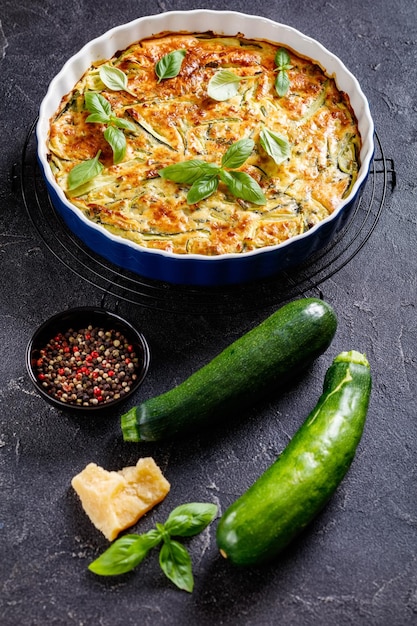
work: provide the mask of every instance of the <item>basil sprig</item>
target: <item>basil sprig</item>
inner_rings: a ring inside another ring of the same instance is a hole
[[[217,506],[209,503],[188,503],[176,507],[170,514],[164,524],[156,523],[155,528],[141,535],[129,534],[118,539],[100,556],[88,566],[89,570],[101,576],[110,576],[119,575],[130,571],[139,565],[147,555],[151,549],[162,543],[159,555],[159,564],[165,575],[179,588],[192,593],[194,585],[191,558],[186,548],[171,537],[192,537],[203,531],[213,520],[217,513]]]
[[[247,138],[238,141],[230,146],[222,158],[220,166],[197,159],[176,163],[159,170],[159,175],[163,178],[177,183],[191,185],[187,195],[187,204],[194,204],[212,195],[216,190],[220,179],[234,196],[255,204],[261,205],[266,203],[266,199],[259,184],[248,173],[237,171],[229,171],[243,165],[254,149],[254,140]]]
[[[212,99],[219,101],[224,101],[229,99],[237,94],[240,82],[251,77],[241,77],[228,69],[221,69],[212,76],[208,83],[207,92]],[[275,89],[278,95],[282,97],[287,93],[290,85],[290,80],[288,74],[288,70],[292,68],[290,56],[288,52],[285,48],[281,48],[276,52],[275,59],[275,70],[277,74],[275,82]]]
[[[283,135],[274,132],[265,127],[261,130],[259,135],[260,143],[269,156],[271,156],[275,162],[278,165],[284,161],[290,156],[291,150],[289,142]]]
[[[100,123],[107,126],[104,132],[104,137],[111,147],[113,151],[113,161],[115,164],[119,163],[124,159],[126,152],[126,139],[123,130],[136,131],[135,124],[124,118],[120,118],[113,113],[111,106],[107,99],[98,92],[88,91],[84,95],[85,107],[91,114],[86,118],[86,122],[93,123]]]
[[[176,77],[179,73],[181,69],[182,63],[187,52],[185,49],[179,49],[168,53],[165,55],[156,63],[155,68],[155,72],[158,78],[158,82],[161,82],[161,80]]]
[[[68,176],[68,190],[71,191],[90,181],[102,172],[104,166],[100,163],[99,159],[101,152],[100,149],[94,158],[82,162],[72,168]]]
[[[290,84],[290,80],[288,74],[288,70],[293,67],[290,63],[290,56],[288,52],[285,48],[280,48],[277,52],[275,56],[275,60],[276,70],[278,71],[275,83],[275,88],[278,95],[282,97],[286,94],[289,88]]]

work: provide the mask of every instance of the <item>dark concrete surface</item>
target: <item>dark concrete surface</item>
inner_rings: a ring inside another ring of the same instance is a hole
[[[210,2],[210,7],[260,14],[295,27],[324,44],[341,59],[358,78],[370,102],[375,123],[386,157],[393,160],[398,182],[394,191],[388,190],[381,216],[369,241],[351,261],[321,285],[323,296],[336,310],[340,323],[330,350],[283,393],[246,409],[239,423],[230,423],[177,442],[136,445],[121,442],[117,416],[106,420],[77,419],[46,404],[33,389],[24,366],[25,347],[34,329],[49,316],[71,306],[99,303],[103,292],[79,277],[53,256],[29,221],[19,189],[19,175],[12,165],[20,162],[23,146],[49,82],[65,61],[92,37],[139,16],[174,9],[200,8],[200,2],[108,2],[2,1],[0,13],[0,77],[1,139],[0,162],[0,354],[0,625],[5,626],[111,626],[178,624],[260,626],[356,625],[401,626],[417,622],[417,526],[416,279],[417,5],[415,0],[318,0]],[[327,507],[283,556],[268,566],[243,570],[233,568],[218,555],[214,536],[216,524],[189,542],[196,584],[192,595],[177,590],[161,573],[154,553],[134,572],[122,578],[100,579],[87,571],[87,564],[108,545],[86,518],[70,485],[71,477],[92,460],[111,470],[135,462],[139,456],[153,455],[173,487],[166,500],[134,528],[140,532],[165,519],[171,509],[186,501],[211,501],[224,510],[277,456],[314,405],[320,393],[325,370],[338,351],[355,348],[368,354],[375,382],[365,431],[352,467]],[[142,329],[151,345],[152,359],[149,374],[136,399],[149,397],[177,383],[268,314],[271,309],[235,310],[214,317],[208,311],[189,316],[185,310],[160,311],[122,301],[118,310]]]

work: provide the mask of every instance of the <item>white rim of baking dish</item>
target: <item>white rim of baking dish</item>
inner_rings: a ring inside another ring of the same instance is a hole
[[[51,81],[46,94],[40,106],[36,132],[38,147],[38,158],[47,181],[55,191],[59,200],[90,228],[104,234],[111,241],[121,243],[134,250],[162,257],[214,262],[221,260],[255,256],[278,249],[282,250],[296,241],[310,237],[325,224],[333,221],[356,196],[367,178],[374,151],[374,126],[368,101],[357,80],[340,59],[316,40],[291,27],[261,16],[251,15],[239,12],[196,9],[188,11],[172,11],[138,18],[125,24],[114,27],[86,44],[74,55],[67,60],[60,71]],[[117,52],[142,39],[166,32],[193,33],[208,31],[221,35],[232,36],[239,34],[248,39],[263,39],[289,47],[296,53],[315,62],[331,77],[335,79],[338,88],[347,93],[358,121],[362,143],[358,176],[348,197],[344,199],[333,213],[304,233],[295,236],[281,243],[241,253],[228,253],[210,256],[199,254],[182,254],[161,250],[147,248],[120,236],[112,234],[103,226],[88,219],[83,212],[70,202],[54,177],[48,161],[47,143],[50,120],[55,113],[63,96],[68,94],[93,61],[109,59]]]

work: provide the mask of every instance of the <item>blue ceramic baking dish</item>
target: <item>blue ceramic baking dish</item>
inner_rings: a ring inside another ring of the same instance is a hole
[[[71,231],[92,250],[120,268],[129,270],[143,277],[175,284],[206,286],[223,286],[241,284],[266,278],[302,263],[329,243],[342,228],[359,199],[368,174],[374,151],[374,127],[368,103],[357,80],[337,57],[316,41],[289,27],[261,17],[228,11],[195,10],[170,12],[140,18],[124,25],[116,27],[90,42],[68,61],[52,81],[41,105],[37,128],[38,158],[53,205]],[[287,45],[303,56],[314,59],[330,76],[334,76],[338,88],[347,93],[357,118],[362,139],[361,164],[357,180],[350,194],[330,216],[306,232],[278,245],[244,253],[207,256],[193,254],[183,255],[146,248],[110,233],[101,225],[91,222],[66,197],[56,183],[48,161],[47,139],[50,119],[58,107],[61,100],[94,61],[111,57],[115,52],[141,39],[166,31],[198,32],[211,31],[221,34],[242,33],[245,37],[265,39]]]

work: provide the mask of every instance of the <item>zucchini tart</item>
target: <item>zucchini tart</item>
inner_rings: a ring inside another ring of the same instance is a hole
[[[94,62],[65,97],[50,122],[48,141],[48,158],[55,180],[66,196],[87,218],[102,225],[107,231],[147,248],[185,255],[192,254],[211,256],[252,251],[279,244],[310,229],[331,215],[349,194],[358,176],[361,139],[357,121],[348,97],[314,60],[302,57],[287,47],[264,40],[233,36],[218,36],[212,33],[194,34],[166,33],[138,41],[109,59]]]

